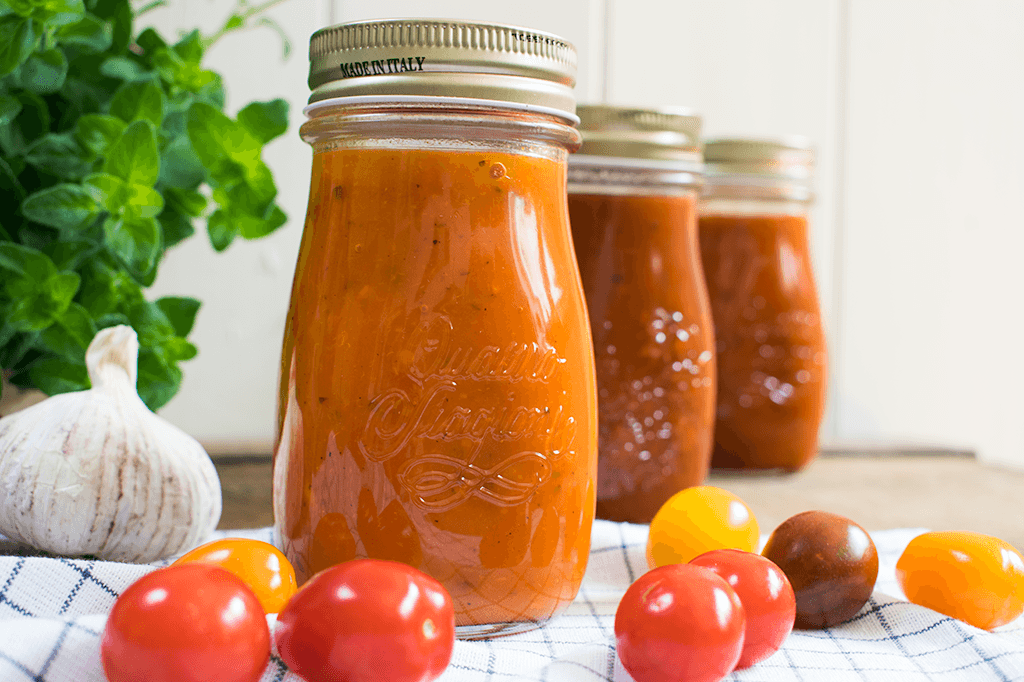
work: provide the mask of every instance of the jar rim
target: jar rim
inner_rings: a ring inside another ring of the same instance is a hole
[[[574,126],[579,123],[579,117],[560,108],[528,103],[466,97],[415,95],[355,95],[351,96],[334,97],[310,102],[302,111],[310,119],[324,110],[336,107],[353,107],[383,105],[418,105],[450,107],[454,109],[477,108],[486,108],[542,114],[562,119],[567,123]]]

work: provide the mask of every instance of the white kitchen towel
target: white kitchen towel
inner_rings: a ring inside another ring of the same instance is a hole
[[[900,529],[872,533],[881,561],[875,595],[853,621],[838,627],[817,631],[795,631],[775,656],[726,678],[737,682],[972,681],[1024,682],[1024,618],[990,633],[903,601],[893,573],[897,558],[920,529]],[[99,659],[99,639],[109,610],[120,591],[154,567],[104,562],[0,555],[0,682],[105,682]],[[440,682],[627,682],[631,680],[615,654],[613,626],[616,605],[630,582],[646,570],[644,552],[648,527],[597,521],[594,527],[590,563],[580,593],[564,614],[535,631],[478,642],[456,642],[453,660]],[[300,682],[274,654],[261,682]],[[217,533],[215,537],[236,536],[272,540],[271,529]]]

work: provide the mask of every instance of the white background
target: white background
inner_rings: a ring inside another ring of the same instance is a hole
[[[831,396],[823,437],[824,444],[856,443],[947,447],[976,451],[983,460],[1024,469],[1024,366],[1021,361],[1024,219],[1024,4],[1018,0],[935,1],[929,0],[519,0],[503,3],[476,1],[287,0],[271,12],[293,41],[293,55],[283,62],[278,37],[266,27],[229,36],[211,49],[206,65],[224,74],[232,113],[250,100],[284,97],[292,103],[292,128],[266,150],[290,222],[276,234],[257,242],[236,241],[224,254],[215,254],[202,233],[168,254],[152,294],[193,295],[204,302],[193,336],[201,355],[184,365],[184,388],[161,413],[199,438],[212,452],[267,453],[271,445],[280,342],[308,190],[310,151],[296,134],[306,96],[306,49],[310,32],[329,23],[383,17],[434,16],[507,22],[554,32],[571,40],[580,51],[579,100],[621,104],[691,106],[704,115],[707,135],[775,135],[798,132],[814,139],[818,149],[818,197],[811,236],[815,268],[831,341]],[[230,12],[233,0],[175,0],[145,18],[166,32],[198,26],[211,33]]]

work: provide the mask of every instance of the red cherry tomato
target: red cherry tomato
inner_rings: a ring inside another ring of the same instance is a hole
[[[743,650],[737,668],[747,668],[767,658],[780,648],[794,626],[796,607],[794,591],[787,577],[777,565],[760,555],[733,549],[721,549],[708,552],[693,559],[690,564],[708,568],[724,578],[735,591],[744,607],[746,622]]]
[[[448,667],[454,644],[454,610],[450,596],[439,582],[416,569],[402,563],[362,558],[334,566],[317,574],[301,588],[278,615],[275,637],[281,657],[291,670],[309,682],[343,681],[348,682],[426,682],[439,676]]]
[[[745,614],[737,594],[721,576],[706,568],[687,564],[670,564],[652,570],[637,579],[626,591],[617,609],[614,627],[618,654],[625,669],[639,682],[717,682],[732,671],[740,657],[744,641]]]
[[[245,582],[257,597],[266,613],[278,613],[297,589],[294,569],[284,555],[274,546],[262,541],[237,538],[226,538],[205,544],[192,550],[175,561],[174,565],[196,562],[214,564],[228,570]]]
[[[167,567],[148,574],[131,585],[116,601],[108,618],[101,642],[101,658],[104,671],[109,682],[253,682],[260,678],[270,656],[270,636],[264,612],[252,591],[236,575],[216,566],[196,563]]]

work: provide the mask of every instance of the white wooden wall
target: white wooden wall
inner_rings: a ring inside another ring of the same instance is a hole
[[[219,256],[199,237],[169,253],[154,292],[193,295],[204,301],[194,336],[201,355],[185,365],[184,389],[162,412],[218,452],[268,452],[272,430],[279,345],[308,189],[310,151],[296,136],[307,91],[305,52],[310,32],[324,25],[351,20],[411,16],[455,17],[512,23],[550,31],[570,39],[580,51],[579,100],[644,105],[687,105],[704,114],[707,134],[808,134],[819,147],[818,198],[813,217],[812,251],[830,339],[832,391],[823,441],[966,448],[988,461],[1024,468],[1024,372],[1017,348],[1024,338],[1018,298],[1024,289],[1024,212],[1018,208],[1024,184],[1024,4],[1016,0],[947,1],[835,0],[518,0],[512,4],[471,0],[436,0],[428,6],[412,0],[288,0],[272,12],[291,37],[295,52],[282,63],[277,37],[267,28],[230,36],[211,51],[208,64],[226,75],[231,110],[254,98],[286,97],[293,103],[292,129],[266,151],[291,221],[279,233],[256,243],[237,242]],[[230,0],[175,0],[151,18],[163,30],[218,26],[231,6]]]

